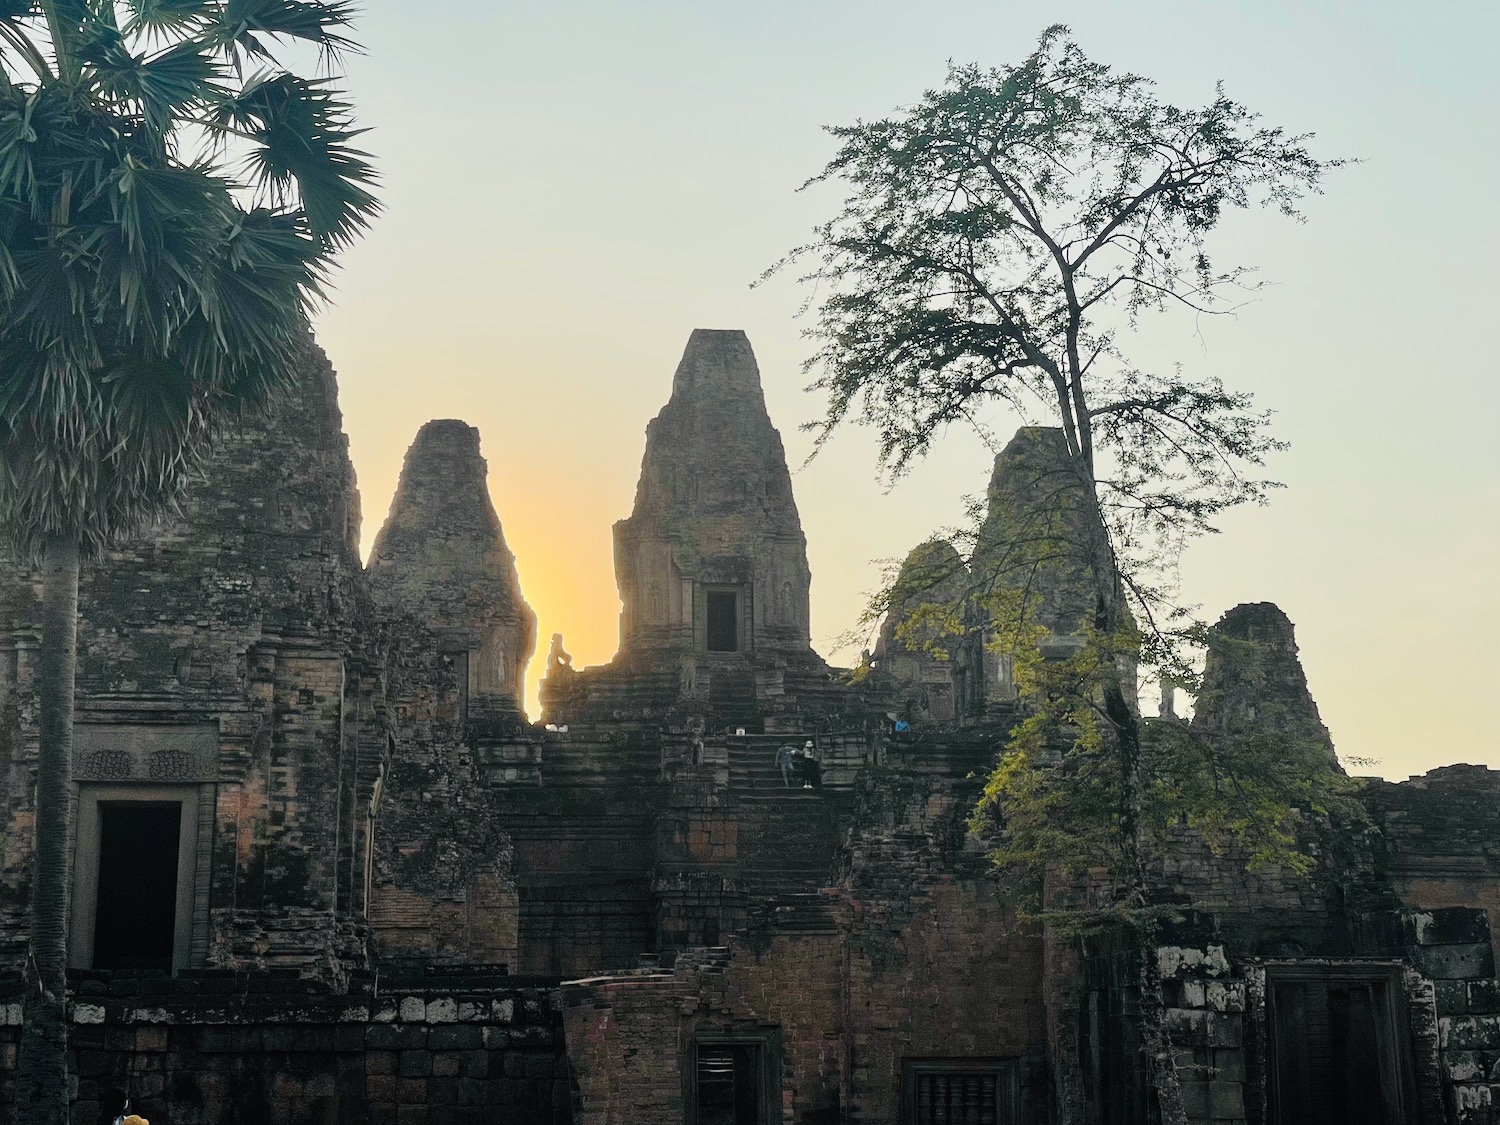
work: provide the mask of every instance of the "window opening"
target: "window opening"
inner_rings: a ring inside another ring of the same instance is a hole
[[[908,1061],[905,1067],[903,1125],[1019,1125],[1019,1093],[1015,1060],[953,1059]]]
[[[735,591],[707,591],[706,596],[707,627],[706,632],[707,650],[711,652],[733,652],[738,650],[738,599]]]
[[[103,969],[172,969],[175,936],[181,815],[181,803],[101,803],[97,894],[94,931],[93,967]]]
[[[760,1101],[759,1046],[752,1044],[700,1045],[697,1049],[697,1125],[760,1125]]]

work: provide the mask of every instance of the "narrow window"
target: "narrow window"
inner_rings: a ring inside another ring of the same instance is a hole
[[[1016,1061],[1012,1059],[935,1059],[931,1060],[910,1060],[905,1064],[902,1125],[957,1125],[972,1122],[976,1125],[1019,1125],[1019,1096]]]
[[[738,599],[735,591],[707,591],[706,596],[706,647],[709,652],[733,652],[738,650]]]
[[[176,920],[181,812],[180,803],[100,803],[99,840],[93,967],[103,969],[172,969]]]
[[[699,1045],[697,1049],[697,1125],[760,1125],[760,1050],[757,1044],[720,1044],[716,1045]]]

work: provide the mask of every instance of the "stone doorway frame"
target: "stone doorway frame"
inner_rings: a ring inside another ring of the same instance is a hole
[[[1415,1122],[1424,1120],[1419,1106],[1422,1075],[1414,1039],[1408,971],[1403,962],[1380,959],[1308,959],[1267,961],[1256,967],[1260,975],[1250,992],[1258,1001],[1246,1014],[1247,1039],[1253,1033],[1255,1093],[1248,1082],[1245,1089],[1246,1110],[1251,1120],[1273,1125],[1279,1119],[1276,1098],[1277,1043],[1275,1037],[1275,986],[1285,983],[1354,984],[1382,984],[1385,990],[1378,1020],[1380,1037],[1377,1042],[1383,1079],[1388,1084],[1386,1109],[1395,1111],[1399,1120]]]
[[[698,1125],[698,1047],[703,1046],[740,1046],[754,1048],[756,1055],[758,1104],[757,1109],[758,1125],[769,1125],[782,1119],[783,1089],[782,1036],[780,1026],[753,1025],[742,1029],[701,1027],[691,1033],[691,1038],[685,1045],[681,1070],[683,1090],[685,1125]]]
[[[200,886],[200,785],[92,783],[87,781],[77,784],[76,829],[73,869],[73,888],[69,949],[70,968],[92,969],[96,924],[101,823],[100,804],[180,804],[175,918],[171,966],[173,974],[193,966],[195,929],[201,914],[206,927],[208,889]]]

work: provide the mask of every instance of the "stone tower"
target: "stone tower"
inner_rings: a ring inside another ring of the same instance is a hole
[[[996,457],[987,493],[988,509],[972,564],[980,578],[979,587],[998,585],[1031,591],[1033,619],[1060,638],[1078,634],[1093,608],[1093,587],[1085,557],[1093,501],[1071,464],[1062,429],[1051,427],[1022,427]]]
[[[671,650],[686,653],[807,653],[809,646],[809,571],[806,546],[780,436],[768,417],[754,353],[743,331],[697,329],[692,334],[674,377],[671,399],[647,428],[647,442],[632,516],[614,527],[616,575],[622,604],[620,635],[622,656]]]
[[[350,902],[361,861],[359,771],[363,737],[354,697],[366,668],[359,641],[367,609],[358,554],[359,498],[342,428],[334,372],[322,350],[309,343],[290,389],[221,437],[177,511],[80,573],[76,695],[72,774],[77,813],[69,957],[74,968],[145,967],[163,969],[272,966],[335,975],[364,961]],[[35,767],[36,613],[28,578],[0,573],[0,762],[0,838],[9,841],[0,873],[0,931],[24,938],[31,866],[32,771]],[[123,948],[111,919],[128,909],[137,945]],[[23,952],[0,939],[0,966]]]
[[[964,715],[968,701],[966,680],[982,655],[973,639],[962,632],[966,599],[971,595],[967,565],[951,542],[937,538],[914,547],[903,563],[893,591],[893,604],[882,623],[873,658],[881,678],[895,686],[894,705],[904,718],[949,721]],[[923,611],[936,616],[923,620]]]
[[[1040,645],[1044,656],[1064,658],[1084,646],[1084,626],[1093,620],[1098,596],[1091,561],[1096,537],[1103,533],[1095,498],[1071,458],[1063,431],[1059,427],[1021,427],[996,457],[987,493],[987,511],[970,564],[975,589],[1025,592],[1027,620],[1048,630]],[[1006,641],[989,632],[983,656],[983,699],[1008,705],[1015,699],[1012,659],[1004,652]],[[1135,702],[1133,661],[1130,669],[1124,669],[1128,700]]]
[[[478,430],[459,420],[433,420],[422,427],[407,453],[396,495],[371,553],[368,570],[372,595],[384,612],[414,616],[436,634],[446,656],[466,669],[466,702],[519,709],[524,693],[525,671],[535,645],[536,617],[522,597],[514,561],[487,489],[487,465],[480,453]]]
[[[1309,689],[1299,656],[1293,623],[1275,603],[1240,604],[1224,614],[1211,631],[1201,690],[1196,701],[1192,726],[1217,739],[1270,736],[1324,748],[1329,757],[1334,757],[1333,743]]]

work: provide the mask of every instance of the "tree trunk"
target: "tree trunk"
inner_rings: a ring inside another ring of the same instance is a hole
[[[69,1117],[66,1003],[67,942],[70,898],[68,851],[71,807],[71,771],[78,604],[79,553],[77,539],[52,537],[45,543],[43,559],[42,629],[38,685],[40,739],[35,806],[35,865],[31,896],[31,931],[17,1088],[18,1120],[33,1125],[62,1125]]]
[[[1140,952],[1140,997],[1139,1008],[1143,1045],[1147,1058],[1158,1103],[1162,1125],[1188,1125],[1181,1084],[1177,1072],[1173,1048],[1165,1024],[1160,967],[1154,940],[1142,941]]]
[[[1130,910],[1137,916],[1136,939],[1140,943],[1139,1015],[1142,1044],[1159,1108],[1161,1125],[1188,1125],[1182,1092],[1166,1022],[1156,944],[1156,925],[1149,914],[1150,896],[1142,844],[1141,807],[1144,773],[1141,751],[1141,721],[1126,699],[1118,679],[1104,684],[1105,709],[1116,731],[1122,777],[1121,841],[1125,848]]]

